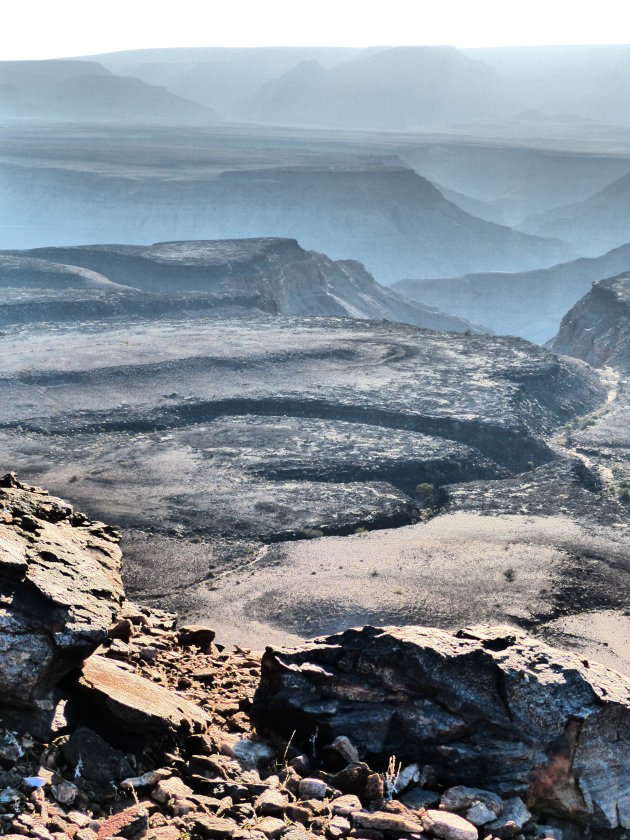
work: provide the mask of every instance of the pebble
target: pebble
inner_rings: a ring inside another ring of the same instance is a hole
[[[389,831],[407,833],[422,833],[423,827],[419,820],[414,819],[412,815],[407,815],[378,811],[374,812],[360,811],[352,813],[352,822],[355,827],[370,829],[375,829],[379,831]]]
[[[421,776],[421,771],[419,765],[414,763],[407,766],[401,770],[394,784],[393,789],[396,794],[400,794],[413,783],[419,783]]]
[[[331,747],[333,749],[348,763],[355,763],[360,760],[358,750],[346,736],[340,735],[333,740]]]
[[[437,807],[440,801],[440,794],[437,792],[420,788],[414,788],[404,793],[401,797],[400,801],[412,810],[424,808],[424,809]]]
[[[299,798],[302,800],[314,799],[318,800],[322,800],[326,797],[327,787],[325,782],[316,778],[307,777],[299,782]]]
[[[138,790],[144,788],[153,787],[163,780],[172,776],[172,771],[167,768],[160,768],[160,769],[148,771],[140,776],[127,778],[120,783],[119,787],[124,790]]]
[[[265,816],[256,824],[256,828],[271,840],[274,840],[282,835],[286,829],[286,824],[283,820],[276,817],[269,816]]]
[[[465,812],[465,817],[476,826],[481,826],[493,821],[497,817],[496,813],[492,810],[483,802],[478,802]]]
[[[531,820],[531,814],[519,797],[513,797],[503,801],[503,809],[500,817],[486,825],[486,830],[496,836],[503,837],[509,837],[513,836],[521,830],[527,822]]]
[[[458,812],[468,810],[481,803],[494,814],[493,819],[502,813],[503,805],[502,799],[495,793],[481,789],[464,786],[459,785],[449,788],[443,794],[440,801],[440,809]]]
[[[165,805],[172,800],[185,799],[193,794],[193,790],[188,786],[178,777],[167,778],[160,780],[152,792],[152,798],[160,804]]]
[[[347,818],[339,815],[335,815],[329,820],[327,828],[327,835],[333,840],[337,838],[342,837],[350,833],[352,827],[351,824]]]
[[[257,814],[264,815],[282,814],[288,804],[288,798],[278,790],[272,788],[264,791],[256,799],[254,803],[254,809]]]
[[[221,818],[199,813],[195,813],[188,824],[198,836],[212,840],[222,840],[233,837],[238,829],[238,825],[234,820],[227,818]]]
[[[362,811],[362,804],[358,796],[351,794],[346,794],[332,800],[330,805],[333,815],[338,815],[346,817],[357,811]]]
[[[425,830],[443,840],[478,840],[478,832],[476,827],[467,820],[460,816],[446,811],[434,810],[427,810],[425,816],[423,816],[422,821]]]
[[[64,780],[52,786],[52,792],[57,802],[67,807],[73,804],[75,801],[79,792],[78,787],[73,783]]]

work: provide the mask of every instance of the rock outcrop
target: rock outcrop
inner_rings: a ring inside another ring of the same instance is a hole
[[[566,314],[561,323],[559,332],[552,343],[552,348],[555,352],[575,356],[597,367],[608,365],[618,368],[626,373],[630,372],[630,272],[594,283],[592,289]]]
[[[105,638],[124,596],[120,574],[121,554],[116,530],[98,522],[90,522],[85,515],[75,512],[69,504],[48,495],[46,491],[21,484],[11,472],[0,479],[0,704],[25,710],[38,710],[42,712],[51,707],[52,691],[62,677],[88,657]]]
[[[485,788],[504,796],[521,796],[533,813],[580,820],[595,829],[614,830],[630,828],[630,680],[603,667],[552,648],[514,628],[482,626],[453,633],[420,627],[354,629],[291,649],[267,649],[262,662],[262,677],[253,705],[254,722],[324,745],[343,734],[357,746],[361,759],[386,763],[388,757],[433,765],[442,784],[462,784]]]

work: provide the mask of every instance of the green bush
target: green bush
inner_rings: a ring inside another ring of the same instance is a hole
[[[425,498],[429,497],[434,494],[435,489],[434,484],[427,482],[422,482],[417,484],[415,488],[415,494],[421,498]]]

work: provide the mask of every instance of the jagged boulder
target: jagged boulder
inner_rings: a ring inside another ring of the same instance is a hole
[[[552,815],[579,820],[598,830],[630,829],[630,678],[553,648],[515,628],[482,626],[454,633],[421,627],[380,628],[367,627],[308,642],[299,648],[267,648],[262,663],[262,673],[253,708],[254,722],[323,746],[343,734],[355,744],[363,760],[386,763],[389,757],[434,765],[441,783],[483,787],[504,796],[521,796],[535,815]]]
[[[46,491],[20,483],[13,473],[0,478],[0,707],[37,710],[43,713],[51,706],[52,691],[62,677],[86,658],[103,641],[124,597],[120,573],[121,552],[118,546],[119,537],[113,528],[89,520],[63,501],[49,496]]]

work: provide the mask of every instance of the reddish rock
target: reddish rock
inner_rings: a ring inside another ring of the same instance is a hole
[[[138,806],[132,806],[106,819],[101,825],[98,832],[98,840],[105,840],[109,837],[116,837],[133,838],[137,836],[142,836],[148,830],[148,814],[147,810]]]
[[[181,730],[198,731],[206,728],[210,721],[205,712],[199,707],[173,692],[122,668],[115,662],[100,656],[93,656],[84,663],[79,685],[86,700],[99,709],[118,726],[136,735],[162,735]]]

